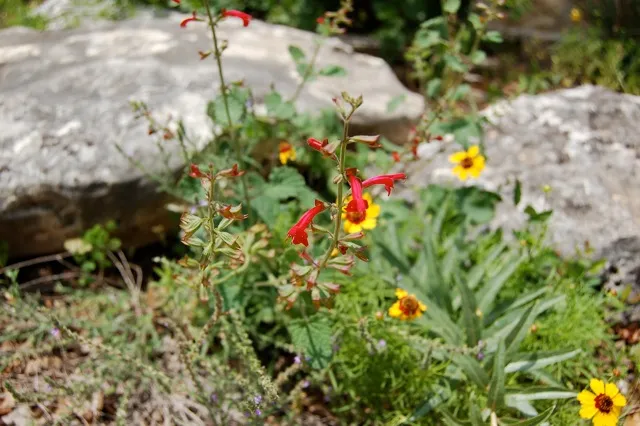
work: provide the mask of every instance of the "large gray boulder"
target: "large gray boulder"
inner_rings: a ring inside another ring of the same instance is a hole
[[[143,100],[161,117],[170,115],[184,120],[191,140],[201,148],[212,138],[213,128],[205,113],[207,102],[215,96],[219,85],[213,59],[201,61],[196,51],[210,48],[210,37],[204,22],[191,23],[186,29],[178,27],[185,15],[171,14],[167,19],[147,18],[64,31],[39,32],[22,28],[0,30],[0,206],[0,239],[10,242],[10,256],[30,256],[59,251],[66,239],[78,235],[93,224],[116,219],[125,244],[137,246],[157,238],[151,229],[157,225],[167,225],[169,216],[163,207],[168,199],[115,149],[117,142],[152,173],[166,167],[143,121],[136,121],[129,105],[130,100]],[[296,104],[300,111],[315,111],[332,106],[331,98],[345,90],[354,95],[363,94],[365,103],[354,119],[354,131],[383,134],[393,140],[402,140],[424,108],[421,98],[405,89],[384,61],[374,57],[352,53],[347,45],[333,40],[324,46],[318,57],[318,65],[339,64],[349,73],[343,77],[321,77],[306,86]],[[288,44],[297,44],[310,56],[316,36],[309,32],[253,21],[245,29],[240,21],[229,19],[221,24],[220,37],[230,42],[224,56],[227,81],[245,79],[260,103],[272,84],[287,98],[293,94],[299,80],[288,52]],[[405,102],[391,114],[387,110],[387,102],[403,94]],[[177,169],[183,165],[181,155],[170,155],[169,167]]]
[[[565,254],[573,254],[576,248],[584,248],[585,240],[599,253],[606,254],[612,246],[621,247],[620,242],[640,237],[640,97],[615,93],[597,86],[584,86],[535,96],[523,95],[512,101],[502,101],[488,108],[484,113],[493,123],[486,128],[485,146],[487,157],[487,167],[476,183],[488,189],[500,191],[506,200],[499,207],[494,225],[515,228],[521,226],[525,220],[524,208],[530,204],[537,210],[554,209],[549,232],[549,241]],[[410,167],[408,187],[425,185],[431,182],[457,182],[451,173],[447,155],[460,148],[455,143],[431,143],[421,148],[422,159]],[[516,178],[522,182],[522,200],[517,208],[510,202]],[[552,188],[548,194],[541,189],[547,184]],[[411,192],[406,189],[405,196],[411,198]]]

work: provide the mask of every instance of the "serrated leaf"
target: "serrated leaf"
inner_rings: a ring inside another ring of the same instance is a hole
[[[320,369],[327,366],[332,357],[331,328],[327,319],[315,314],[314,316],[305,320],[292,321],[288,326],[288,330],[291,336],[292,345],[303,353],[307,359],[307,361],[312,368]]]
[[[448,13],[449,14],[456,14],[461,5],[461,0],[444,0],[442,7],[444,12]]]
[[[288,45],[288,50],[294,62],[299,63],[305,59],[305,53],[298,46],[292,45]]]
[[[346,69],[340,66],[336,65],[328,65],[318,71],[318,74],[323,76],[336,77],[346,76],[347,74]]]
[[[505,379],[505,374],[506,352],[505,343],[502,339],[498,344],[498,348],[494,356],[493,369],[487,397],[488,399],[488,405],[491,410],[495,412],[496,410],[504,405]]]
[[[208,114],[216,124],[227,126],[230,120],[234,125],[238,124],[245,112],[246,106],[246,102],[249,97],[249,90],[235,86],[231,88],[227,94],[227,100],[229,112],[229,116],[228,117],[223,95],[218,95],[213,101],[209,103],[208,110]]]
[[[505,373],[522,372],[537,370],[553,364],[573,358],[582,352],[580,349],[569,351],[560,351],[536,353],[518,355],[518,359],[507,364],[505,368]]]

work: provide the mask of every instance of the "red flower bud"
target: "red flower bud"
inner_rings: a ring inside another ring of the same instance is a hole
[[[190,171],[189,176],[193,178],[205,178],[206,176],[205,174],[200,171],[199,167],[195,164],[191,164],[190,167]]]
[[[235,17],[241,19],[243,22],[243,26],[246,27],[249,25],[251,19],[252,19],[251,15],[248,14],[237,10],[230,10],[222,9],[221,14],[222,12],[222,17],[226,18],[227,17]]]
[[[244,175],[245,171],[242,171],[238,170],[238,166],[239,165],[235,164],[231,167],[233,168],[223,170],[217,173],[218,176],[231,177],[238,177]]]
[[[394,151],[393,153],[392,151],[392,157],[395,162],[400,162],[401,160],[400,154],[399,153]]]
[[[324,16],[321,16],[317,18],[316,21],[319,24],[324,24],[325,20]]]
[[[321,152],[325,156],[335,159],[336,157],[334,152],[338,144],[336,143],[329,144],[328,139],[324,139],[322,142],[314,138],[309,138],[307,141],[308,145],[315,150]]]
[[[287,234],[287,238],[292,238],[292,244],[302,244],[308,247],[308,237],[306,231],[316,215],[325,210],[325,206],[323,202],[316,199],[315,206],[303,214],[296,224],[291,227]]]
[[[406,174],[402,173],[395,174],[381,175],[367,179],[362,183],[363,189],[373,185],[384,185],[387,192],[389,196],[394,185],[394,180],[406,180]]]
[[[196,13],[196,11],[193,11],[192,16],[181,21],[180,26],[180,27],[185,28],[189,22],[196,21],[201,21],[201,19],[197,18]]]
[[[357,170],[353,168],[348,168],[346,172],[351,187],[352,197],[351,201],[346,205],[346,211],[350,213],[358,213],[362,215],[366,215],[366,210],[368,206],[368,202],[363,199],[363,195],[362,190],[363,188],[362,183],[356,175]]]

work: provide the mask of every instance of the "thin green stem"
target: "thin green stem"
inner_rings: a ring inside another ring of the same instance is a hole
[[[337,208],[335,226],[331,243],[320,266],[321,269],[326,265],[331,256],[331,254],[336,247],[339,238],[342,220],[343,198],[344,181],[346,149],[348,141],[349,120],[351,115],[344,120],[344,122],[342,142],[340,146],[339,163],[339,171],[341,178],[337,185],[337,191],[336,206]]]
[[[297,87],[290,101],[292,103],[296,101],[300,94],[302,90],[308,81],[313,71],[322,43],[318,41],[312,54],[311,58],[305,71],[302,77],[302,81],[300,83]]]
[[[215,22],[208,0],[204,1],[213,40],[214,53],[217,65],[218,72],[220,79],[221,93],[231,135],[231,143],[234,147],[236,155],[236,160],[240,168],[244,170],[244,163],[242,155],[242,151],[233,122],[231,118],[227,91],[226,90],[227,87],[225,82],[219,45],[217,35],[215,29]],[[250,200],[246,178],[246,173],[240,177],[245,204],[249,213],[251,210]],[[251,215],[249,219],[251,223]]]

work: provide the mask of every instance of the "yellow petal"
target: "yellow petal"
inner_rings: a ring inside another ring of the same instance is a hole
[[[584,390],[578,394],[577,398],[579,402],[583,405],[595,405],[595,401],[596,395],[591,392],[587,390]]]
[[[372,218],[372,219],[377,217],[381,214],[380,213],[381,210],[380,205],[369,203],[369,206],[366,211],[366,215],[367,219]]]
[[[401,310],[400,311],[400,306],[399,302],[396,302],[389,308],[388,312],[389,316],[393,317],[394,318],[398,318],[402,316],[403,314]]]
[[[408,294],[405,290],[398,288],[397,288],[395,292],[396,297],[399,299],[406,297]]]
[[[458,176],[458,178],[462,181],[466,181],[466,180],[468,177],[468,170],[460,166],[457,166],[453,168],[453,173]]]
[[[613,383],[606,383],[605,386],[604,394],[610,397],[613,397],[619,394],[620,392],[617,386]]]
[[[426,311],[427,310],[427,306],[421,302],[419,302],[419,307],[422,312]]]
[[[292,160],[296,160],[296,151],[292,148],[291,147],[290,155],[290,159]]]
[[[454,163],[459,163],[464,160],[467,156],[467,154],[465,151],[461,151],[450,155],[449,158],[449,162]]]
[[[468,148],[466,155],[472,158],[473,158],[477,156],[479,154],[480,150],[479,146],[478,145],[474,145]]]
[[[289,158],[288,152],[280,152],[279,155],[279,157],[281,164],[285,165],[287,162]]]
[[[609,413],[597,412],[593,419],[593,426],[616,426],[618,422],[618,416],[613,410]]]
[[[349,221],[345,221],[344,228],[345,230],[348,234],[353,233],[357,233],[363,230],[361,224],[356,224]]]
[[[484,167],[483,165],[478,165],[474,164],[474,165],[472,168],[468,169],[468,173],[474,178],[478,178],[480,175]]]
[[[375,228],[377,224],[377,220],[374,218],[366,218],[364,221],[359,224],[360,225],[362,229],[369,230],[370,230]]]
[[[363,195],[363,199],[368,202],[368,203],[370,206],[373,202],[373,200],[370,194],[368,193],[364,193]]]
[[[475,158],[474,159],[474,167],[476,167],[480,169],[481,170],[483,170],[485,166],[485,157],[481,155],[480,155]]]
[[[611,398],[614,404],[614,406],[620,407],[624,407],[627,403],[627,401],[625,397],[620,393],[619,393]]]
[[[605,388],[605,386],[603,381],[598,379],[591,379],[590,382],[590,386],[593,392],[597,395],[604,394]]]
[[[580,417],[584,419],[590,419],[594,417],[598,412],[598,410],[593,406],[583,405],[585,406],[582,406],[579,412]]]

